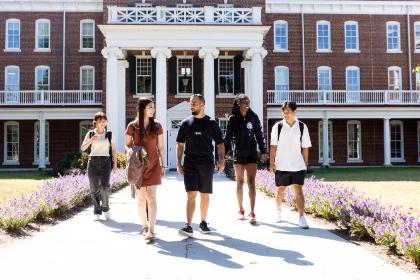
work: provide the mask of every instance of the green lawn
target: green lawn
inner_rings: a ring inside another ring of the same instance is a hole
[[[366,193],[368,197],[376,198],[389,205],[401,205],[404,211],[420,218],[420,167],[394,167],[390,168],[382,167],[370,167],[368,168],[326,168],[314,169],[312,173],[306,174],[309,176],[314,176],[319,179],[323,179],[327,182],[337,182],[342,183],[347,186],[353,186],[358,190]]]
[[[30,193],[36,190],[40,183],[44,180],[51,178],[51,176],[46,172],[33,171],[23,172],[12,172],[6,171],[4,172],[0,172],[0,203],[11,198],[20,196],[21,194],[25,194]]]

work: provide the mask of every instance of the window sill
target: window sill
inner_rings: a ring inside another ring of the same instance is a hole
[[[79,52],[83,52],[87,53],[92,52],[96,52],[96,49],[79,49]]]
[[[233,94],[219,94],[215,96],[217,97],[216,98],[220,99],[225,98],[235,98],[235,95]]]
[[[34,162],[31,164],[35,165],[39,165],[39,162]],[[50,165],[50,163],[51,162],[47,161],[46,160],[45,165]]]
[[[420,54],[420,50],[416,50],[415,49],[414,54]]]
[[[5,161],[7,162],[3,162],[2,165],[10,166],[15,165],[20,165],[20,162],[16,161],[18,162],[14,161]]]
[[[179,99],[182,98],[180,99],[185,98],[190,98],[192,94],[177,94],[176,93],[175,98]]]
[[[37,52],[51,52],[51,49],[35,49],[32,51]]]
[[[335,160],[331,159],[327,162],[331,163],[335,163]],[[323,160],[321,159],[317,162],[321,164],[323,163]]]
[[[347,159],[347,163],[363,163],[363,160],[355,159]]]
[[[276,53],[289,53],[291,52],[287,49],[274,49],[273,52]]]
[[[405,163],[406,162],[405,159],[393,159],[391,158],[390,162],[393,163]]]
[[[317,48],[316,53],[331,53],[334,51],[330,50],[318,50]]]
[[[345,50],[344,53],[357,53],[357,54],[361,53],[361,51],[357,49],[358,50]]]
[[[387,50],[386,53],[391,54],[401,54],[404,53],[400,50]]]
[[[21,51],[20,47],[19,49],[4,49],[4,52],[21,52]]]
[[[154,95],[152,94],[146,93],[143,93],[139,94],[135,94],[131,96],[134,98],[154,98]]]

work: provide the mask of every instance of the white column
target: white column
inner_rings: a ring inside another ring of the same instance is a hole
[[[39,161],[39,165],[38,168],[41,169],[45,169],[46,167],[46,140],[45,142],[46,136],[46,123],[44,113],[40,112],[39,123],[39,153],[38,157]]]
[[[129,66],[128,61],[124,60],[118,60],[118,97],[116,106],[117,110],[116,115],[117,125],[115,129],[114,127],[113,134],[113,138],[116,144],[117,151],[124,152],[125,148],[125,140],[126,118],[126,70]],[[131,69],[130,71],[135,71],[135,69]]]
[[[385,118],[384,121],[384,165],[387,166],[391,166],[391,156],[390,137],[390,120],[389,118]]]
[[[329,122],[327,117],[324,117],[323,120],[322,130],[323,142],[322,150],[323,152],[323,161],[322,165],[325,166],[329,166],[329,134],[328,136],[329,131],[328,126],[329,126]]]
[[[247,60],[243,60],[241,63],[241,68],[245,69],[244,70],[244,93],[250,98],[251,104],[252,102],[252,96],[250,90],[250,83],[251,75],[250,77],[251,71],[251,61]]]
[[[167,129],[166,131],[167,113],[167,64],[166,66],[167,59],[171,57],[171,50],[166,47],[156,47],[151,50],[152,57],[156,59],[156,119],[161,123],[164,135],[164,144],[166,148],[166,137]]]
[[[249,49],[245,52],[245,56],[247,59],[251,59],[251,76],[250,85],[251,93],[253,100],[254,104],[251,103],[251,106],[262,122],[263,122],[264,118],[263,109],[263,102],[264,98],[263,91],[263,58],[267,55],[267,51],[261,47],[259,48],[253,48]]]
[[[106,112],[108,120],[108,124],[107,129],[113,132],[113,137],[117,147],[124,145],[120,143],[123,138],[122,136],[118,137],[119,129],[118,112],[121,108],[121,106],[125,106],[125,101],[123,105],[119,104],[119,98],[123,95],[125,96],[125,89],[123,93],[120,92],[121,88],[120,86],[120,82],[118,81],[120,72],[119,70],[118,59],[121,59],[125,57],[125,52],[119,48],[110,46],[112,47],[105,47],[101,52],[103,56],[107,59],[106,72]],[[124,125],[125,128],[125,122]]]
[[[215,118],[215,96],[214,73],[214,60],[219,56],[219,50],[214,48],[201,48],[199,51],[199,57],[204,59],[204,96],[206,103],[205,110],[206,114],[212,118]]]

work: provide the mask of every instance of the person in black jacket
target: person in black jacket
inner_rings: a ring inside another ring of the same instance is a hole
[[[263,133],[261,124],[257,114],[250,109],[250,99],[244,94],[238,94],[235,98],[232,110],[232,114],[229,119],[224,140],[226,154],[228,159],[233,159],[237,185],[237,197],[239,208],[239,218],[245,220],[245,212],[243,208],[243,194],[244,174],[246,170],[250,204],[249,223],[256,224],[256,217],[254,212],[256,192],[255,189],[255,180],[257,168],[257,142],[260,152],[262,153],[261,160],[263,163],[268,159],[266,143]]]

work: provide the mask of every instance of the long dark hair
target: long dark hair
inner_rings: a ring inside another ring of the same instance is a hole
[[[137,123],[136,123],[139,130],[140,135],[140,139],[144,139],[143,138],[146,133],[146,128],[144,128],[144,124],[145,110],[147,105],[153,102],[151,99],[145,98],[141,98],[138,100],[137,107],[137,117],[136,119]],[[157,130],[157,126],[154,118],[152,117],[150,118],[149,119],[149,130],[151,135],[155,134]]]
[[[249,97],[246,95],[242,93],[237,95],[236,96],[234,100],[232,110],[231,112],[234,117],[237,118],[241,117],[240,109],[240,105],[241,101],[246,100],[250,101]],[[251,108],[248,110],[252,112]]]

